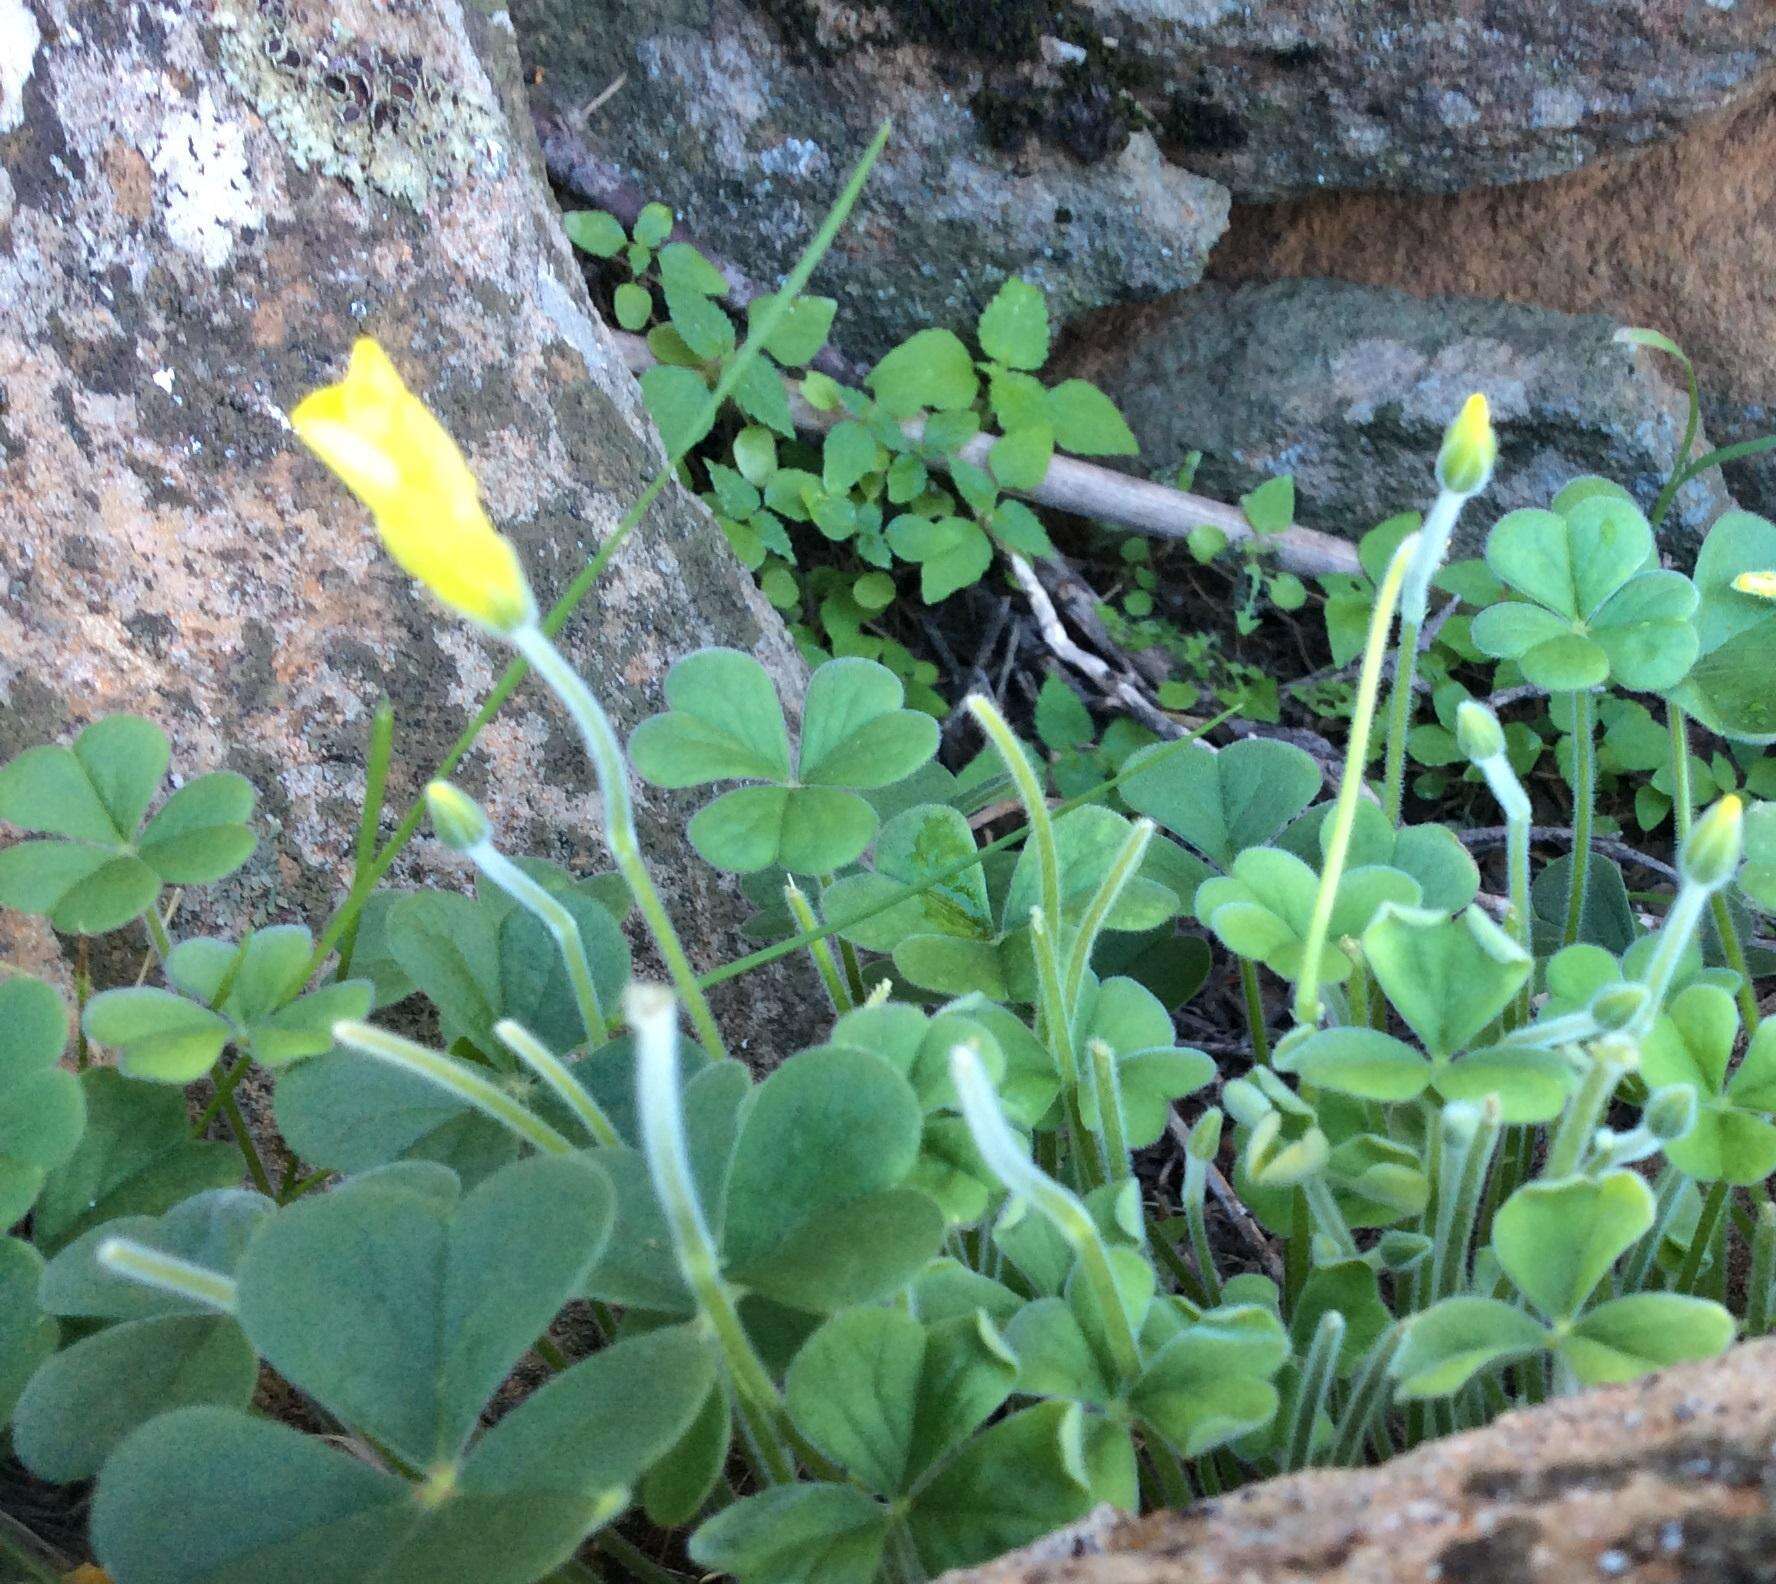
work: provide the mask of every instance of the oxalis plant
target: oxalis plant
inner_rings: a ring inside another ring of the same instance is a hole
[[[1175,1504],[1281,1470],[1366,1461],[1525,1402],[1710,1354],[1768,1328],[1776,1257],[1776,1032],[1759,1023],[1743,922],[1776,904],[1776,809],[1679,800],[1678,882],[1649,929],[1607,858],[1586,852],[1587,750],[1573,756],[1575,860],[1531,873],[1530,807],[1493,714],[1464,701],[1454,730],[1509,830],[1504,894],[1490,895],[1454,831],[1400,820],[1399,774],[1425,590],[1495,463],[1486,403],[1471,401],[1449,429],[1424,530],[1399,542],[1375,588],[1341,780],[1286,743],[1156,743],[1057,805],[1012,726],[986,697],[967,705],[1021,819],[984,843],[967,817],[981,786],[934,764],[937,730],[883,665],[851,655],[812,672],[791,738],[774,684],[750,656],[711,649],[678,662],[661,712],[624,742],[552,636],[661,484],[546,619],[455,446],[374,342],[358,343],[344,379],[297,406],[292,427],[369,509],[388,551],[442,603],[517,658],[478,724],[519,684],[546,687],[583,740],[612,871],[587,879],[517,854],[445,768],[378,849],[391,721],[376,717],[357,875],[323,932],[276,924],[231,939],[177,938],[173,889],[221,880],[251,853],[252,789],[232,775],[190,778],[157,807],[168,743],[150,722],[110,718],[0,769],[0,816],[33,834],[0,853],[0,900],[81,938],[116,931],[142,951],[140,983],[61,995],[18,973],[0,991],[0,1407],[15,1455],[42,1480],[92,1481],[91,1544],[117,1584],[734,1577],[750,1584],[912,1582],[1026,1542],[1095,1508]],[[1737,514],[1716,526],[1693,581],[1656,567],[1650,527],[1624,493],[1589,479],[1492,529],[1486,555],[1505,594],[1474,627],[1588,730],[1600,690],[1658,689],[1719,736],[1756,738],[1776,575],[1776,526]],[[655,885],[632,818],[633,776],[667,787],[724,786],[689,822],[694,849],[773,907],[781,940],[700,978]],[[832,1007],[823,1042],[749,1070],[728,1056],[707,990],[793,952],[811,952]],[[1200,984],[1165,950],[1191,922],[1234,958],[1247,992],[1253,1061],[1232,1072],[1177,1042],[1171,1011]],[[399,848],[423,821],[475,871],[473,892],[375,890]],[[1207,1199],[1225,1180],[1283,1250],[1272,1270],[1217,1242]],[[234,1094],[249,1070],[268,1073],[291,1166],[274,1181]],[[714,405],[792,305],[863,172],[707,398]],[[1168,1132],[1184,1143],[1178,1193],[1136,1168]],[[1379,796],[1364,782],[1395,633]],[[666,982],[637,982],[624,923],[646,940]],[[0,1535],[26,1575],[54,1576],[9,1530]]]

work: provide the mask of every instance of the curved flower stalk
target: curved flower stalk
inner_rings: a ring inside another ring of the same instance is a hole
[[[1390,706],[1384,780],[1384,809],[1397,826],[1402,813],[1405,751],[1420,634],[1428,612],[1430,586],[1447,555],[1453,531],[1465,503],[1486,488],[1497,460],[1497,441],[1486,396],[1471,394],[1446,431],[1435,469],[1440,491],[1418,535],[1418,548],[1405,577],[1400,604],[1400,636]]]
[[[635,829],[628,766],[604,708],[540,626],[536,602],[514,548],[492,525],[480,502],[476,480],[457,446],[423,402],[409,390],[378,343],[366,337],[356,343],[345,379],[308,396],[290,416],[300,436],[372,512],[379,534],[396,561],[453,611],[514,646],[554,693],[578,726],[604,798],[604,839],[660,950],[699,1040],[718,1060],[727,1052],[686,952],[647,870]]]

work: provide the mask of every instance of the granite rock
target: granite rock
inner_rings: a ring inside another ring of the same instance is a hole
[[[384,691],[397,711],[391,818],[413,797],[507,661],[493,642],[438,612],[380,549],[362,511],[295,439],[283,414],[307,391],[340,375],[354,336],[374,333],[459,439],[546,602],[557,596],[663,460],[636,387],[591,309],[539,164],[504,15],[453,0],[272,0],[173,7],[98,0],[0,0],[0,36],[27,40],[21,71],[9,59],[0,154],[0,760],[113,711],[144,713],[170,732],[177,772],[237,768],[260,788],[260,851],[225,887],[189,894],[176,923],[182,934],[325,917],[342,893],[363,786],[366,722]],[[673,491],[626,544],[566,635],[567,648],[623,724],[657,710],[668,665],[698,644],[726,643],[757,653],[781,680],[800,675],[792,646],[700,505]],[[587,766],[563,717],[534,686],[521,689],[458,773],[488,803],[506,845],[592,871],[606,867]],[[668,901],[705,963],[740,954],[746,903],[683,842],[683,800],[647,796],[640,815]],[[761,1059],[810,1029],[800,980],[768,975],[730,990],[717,1011]],[[0,922],[0,953],[20,967],[59,974],[67,950],[40,919]],[[465,884],[464,863],[422,836],[394,878]],[[133,964],[96,962],[101,981]]]

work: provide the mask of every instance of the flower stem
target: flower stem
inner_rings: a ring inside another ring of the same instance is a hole
[[[1374,1422],[1385,1410],[1390,1394],[1390,1367],[1405,1337],[1405,1325],[1395,1321],[1376,1341],[1365,1356],[1351,1387],[1350,1396],[1338,1425],[1327,1461],[1334,1467],[1351,1467],[1359,1463]]]
[[[795,1465],[783,1432],[781,1397],[740,1321],[734,1297],[722,1276],[718,1252],[698,1198],[685,1138],[678,1072],[678,1033],[672,995],[659,986],[633,985],[625,998],[628,1016],[635,1035],[637,1112],[643,1150],[657,1197],[665,1213],[677,1261],[702,1316],[719,1345],[746,1427],[755,1442],[766,1477],[773,1483],[789,1483],[795,1479]]]
[[[1541,1178],[1552,1181],[1574,1175],[1580,1168],[1600,1118],[1627,1068],[1612,1054],[1601,1039],[1587,1047],[1588,1062],[1581,1083],[1562,1116],[1545,1159]]]
[[[822,938],[810,941],[809,951],[835,1012],[841,1015],[853,1009],[855,1004],[848,986],[840,971],[827,941]],[[785,901],[799,929],[807,933],[815,930],[818,922],[806,895],[791,877],[786,880],[784,888]]]
[[[1348,853],[1372,730],[1386,640],[1404,578],[1419,545],[1416,534],[1400,543],[1377,592],[1360,673],[1343,774],[1333,813],[1331,834],[1310,924],[1294,1006],[1297,1022],[1315,1024],[1320,1018],[1319,984],[1320,958],[1326,946],[1332,913]]]
[[[555,942],[569,981],[589,1047],[601,1041],[607,1025],[577,920],[563,902],[494,846],[491,840],[484,839],[467,848],[467,854],[480,872],[544,925]]]
[[[1085,910],[1069,956],[1064,986],[1065,1004],[1069,1008],[1076,1005],[1097,939],[1119,896],[1140,868],[1155,830],[1154,821],[1144,818],[1135,822]]]
[[[1344,1315],[1330,1309],[1321,1316],[1301,1368],[1294,1408],[1281,1464],[1282,1472],[1292,1472],[1308,1466],[1312,1452],[1312,1438],[1319,1416],[1327,1401],[1342,1347],[1346,1325]]]
[[[623,1142],[605,1112],[573,1075],[565,1063],[524,1027],[511,1019],[503,1019],[494,1025],[494,1033],[530,1070],[536,1074],[575,1116],[595,1143],[602,1147],[617,1147]]]
[[[375,861],[380,820],[386,798],[387,780],[391,762],[394,716],[391,701],[384,694],[372,712],[367,752],[365,797],[361,808],[354,852],[354,874],[350,894],[355,893]],[[337,982],[349,978],[361,921],[360,912],[353,914],[340,936],[338,958],[334,977]]]
[[[385,1030],[359,1022],[343,1020],[333,1025],[334,1040],[350,1049],[403,1070],[447,1092],[506,1127],[522,1141],[546,1154],[571,1154],[572,1146],[559,1132],[506,1091],[455,1059]]]
[[[1405,748],[1411,722],[1413,690],[1415,685],[1420,629],[1417,623],[1402,617],[1390,703],[1385,755],[1383,810],[1392,825],[1399,826],[1403,809]]]
[[[1675,1291],[1682,1294],[1694,1293],[1704,1260],[1714,1239],[1714,1234],[1730,1190],[1729,1184],[1722,1178],[1711,1183],[1701,1205],[1697,1223],[1675,1285]]]
[[[1595,795],[1595,704],[1588,689],[1572,693],[1574,721],[1573,786],[1574,807],[1572,851],[1567,904],[1561,943],[1568,946],[1578,941],[1588,890]]]
[[[234,1314],[237,1292],[236,1283],[226,1275],[196,1263],[155,1249],[134,1239],[113,1236],[101,1242],[93,1257],[108,1270],[140,1284],[193,1301],[223,1314]]]
[[[652,935],[700,1043],[714,1060],[726,1059],[726,1047],[690,961],[648,871],[635,829],[627,763],[615,732],[600,702],[539,626],[519,628],[511,640],[542,681],[555,693],[578,727],[603,796],[605,841]]]
[[[1240,956],[1238,960],[1249,1036],[1252,1047],[1254,1065],[1269,1066],[1271,1057],[1271,1049],[1261,987],[1256,966],[1251,960]]]

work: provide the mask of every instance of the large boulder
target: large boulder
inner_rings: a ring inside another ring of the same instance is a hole
[[[95,0],[0,0],[0,761],[115,710],[144,713],[170,732],[178,771],[238,768],[260,787],[263,845],[246,869],[220,891],[191,893],[176,923],[180,933],[324,917],[341,896],[364,780],[365,724],[382,692],[398,715],[390,817],[411,800],[507,661],[497,645],[437,611],[380,549],[360,509],[294,439],[283,414],[307,391],[340,375],[354,336],[374,333],[464,444],[497,522],[514,537],[545,601],[559,595],[663,460],[634,383],[590,307],[536,156],[508,24],[460,0],[308,0],[164,7]],[[705,512],[684,492],[668,493],[624,548],[566,636],[570,653],[624,724],[660,707],[660,680],[675,657],[702,643],[755,651],[784,680],[798,673],[791,645]],[[560,712],[533,684],[486,731],[459,776],[488,802],[507,845],[588,869],[605,868],[588,768]],[[744,902],[689,852],[680,803],[648,795],[641,815],[665,896],[704,963],[740,953]],[[728,993],[723,1010],[737,1039],[766,1055],[807,1026],[797,989],[769,976]],[[54,971],[62,947],[40,921],[8,917],[0,953],[19,966]],[[462,883],[463,865],[422,837],[397,877]]]
[[[1231,281],[1326,275],[1423,294],[1464,294],[1498,298],[1658,327],[1677,339],[1697,362],[1710,435],[1718,445],[1776,431],[1776,280],[1769,263],[1776,250],[1776,96],[1766,90],[1736,113],[1700,123],[1675,141],[1559,179],[1438,199],[1351,192],[1271,205],[1237,206],[1229,233],[1211,261],[1211,274]],[[1730,466],[1729,482],[1745,505],[1776,513],[1776,459]]]
[[[1573,475],[1595,472],[1620,481],[1649,506],[1671,469],[1688,408],[1668,364],[1613,342],[1614,322],[1468,298],[1426,299],[1329,280],[1294,280],[1239,288],[1212,283],[1156,304],[1107,315],[1082,327],[1061,366],[1099,383],[1129,416],[1148,468],[1171,469],[1197,448],[1205,454],[1196,479],[1207,493],[1231,499],[1275,473],[1294,475],[1300,519],[1351,538],[1400,510],[1426,507],[1435,490],[1432,468],[1444,427],[1470,391],[1483,391],[1492,402],[1501,447],[1494,479],[1482,501],[1465,515],[1457,547],[1472,551],[1496,516],[1518,506],[1544,506]],[[1681,489],[1664,529],[1666,546],[1686,554],[1729,501],[1713,471]]]
[[[1170,158],[1221,181],[1243,200],[1348,188],[1444,192],[1545,177],[1666,136],[1693,118],[1736,102],[1765,80],[1776,57],[1776,10],[1733,0],[1643,0],[1636,4],[1493,0],[1484,5],[1427,4],[1420,0],[1086,0],[1081,8],[1100,37],[1114,37],[1117,76],[1158,123],[1161,146]]]
[[[527,65],[545,153],[557,182],[586,200],[622,210],[654,197],[669,203],[698,244],[770,288],[829,206],[834,187],[886,116],[895,132],[850,226],[823,267],[821,287],[842,299],[838,332],[848,351],[872,357],[915,328],[969,323],[1008,274],[1021,273],[1047,290],[1057,316],[1192,285],[1225,222],[1228,196],[1220,186],[1166,162],[1118,82],[1104,74],[1102,56],[1047,32],[1048,8],[1020,0],[1004,5],[915,2],[866,8],[808,0],[515,0],[510,9]]]
[[[1745,1344],[1721,1358],[1504,1416],[1483,1430],[1430,1443],[1375,1469],[1305,1472],[1140,1522],[1102,1524],[976,1570],[945,1575],[940,1584],[1421,1584],[1606,1584],[1609,1580],[1755,1584],[1770,1579],[1776,1543],[1776,1341]]]

